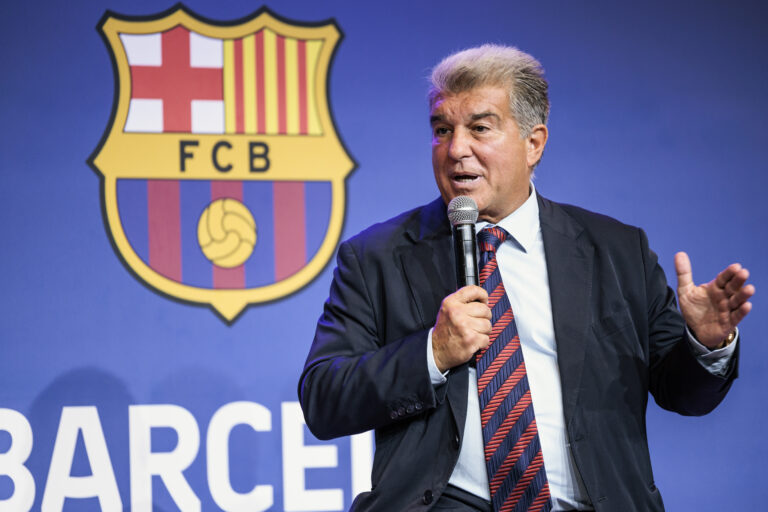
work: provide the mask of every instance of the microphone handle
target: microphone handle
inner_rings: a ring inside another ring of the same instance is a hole
[[[457,289],[469,285],[478,285],[478,268],[476,252],[476,245],[475,224],[459,224],[453,227],[453,236],[456,266],[457,285]]]

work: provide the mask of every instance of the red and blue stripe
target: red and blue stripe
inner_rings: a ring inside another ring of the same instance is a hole
[[[128,242],[140,258],[155,271],[175,281],[200,288],[237,289],[265,286],[286,278],[300,270],[320,248],[329,224],[332,198],[332,188],[329,182],[165,180],[120,179],[117,185],[118,211]],[[204,209],[213,201],[225,197],[231,197],[241,202],[251,211],[257,226],[257,242],[251,257],[242,265],[229,270],[215,266],[203,255],[197,240],[197,223]]]

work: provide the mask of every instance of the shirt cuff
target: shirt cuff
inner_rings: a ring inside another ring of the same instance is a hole
[[[686,325],[686,331],[689,345],[698,362],[708,371],[714,375],[723,376],[728,372],[729,365],[739,339],[739,332],[736,327],[736,335],[733,341],[725,347],[715,350],[711,350],[702,344],[697,340]]]
[[[427,347],[427,359],[430,378],[433,386],[437,386],[446,382],[448,371],[441,373],[437,367],[434,359],[434,355],[432,347],[432,335],[433,329],[430,329],[428,335],[426,347]]]

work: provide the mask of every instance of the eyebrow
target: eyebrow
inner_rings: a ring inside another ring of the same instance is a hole
[[[444,116],[440,115],[434,115],[430,116],[430,125],[432,125],[436,123],[437,122],[441,122],[444,120]]]
[[[474,114],[470,116],[471,121],[475,121],[489,117],[494,117],[498,122],[501,118],[494,112],[488,111]],[[430,118],[430,126],[438,122],[443,122],[446,118],[442,115],[431,115]]]
[[[488,117],[492,117],[496,119],[496,120],[500,120],[500,117],[495,113],[488,111],[480,113],[471,115],[471,119],[474,121],[482,119]]]

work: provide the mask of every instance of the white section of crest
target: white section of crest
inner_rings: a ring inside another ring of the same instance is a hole
[[[125,127],[125,132],[148,132],[159,133],[163,131],[163,103],[161,99],[131,99]]]
[[[223,43],[221,39],[210,38],[190,31],[190,67],[215,68],[223,68]]]
[[[191,115],[192,133],[224,133],[224,102],[220,100],[191,100]]]
[[[141,35],[125,34],[119,34],[125,49],[129,65],[134,66],[162,66],[162,52],[161,33]]]

